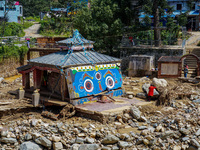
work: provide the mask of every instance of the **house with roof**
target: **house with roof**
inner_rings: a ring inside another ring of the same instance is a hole
[[[20,17],[24,16],[23,15],[23,6],[18,3],[20,2],[16,1],[12,3],[14,4],[10,5],[6,5],[5,1],[0,1],[0,19],[3,19],[6,14],[7,21],[9,22],[13,22],[20,23]]]
[[[192,30],[199,30],[199,12],[200,6],[198,5],[200,5],[199,1],[193,2],[192,2],[190,7],[189,8],[188,2],[191,0],[167,0],[169,5],[173,7],[175,11],[173,13],[177,18],[180,14],[188,12],[188,22],[186,26],[187,26],[187,29]]]
[[[121,60],[113,57],[96,52],[93,49],[93,41],[88,40],[81,36],[78,30],[74,30],[73,37],[59,42],[58,43],[62,49],[57,52],[33,59],[28,60],[28,64],[24,66],[19,67],[18,70],[22,75],[23,86],[26,90],[31,89],[30,84],[30,73],[33,72],[33,89],[40,89],[40,92],[45,91],[50,94],[55,92],[63,101],[69,102],[75,105],[79,104],[83,104],[92,102],[97,101],[98,95],[102,93],[107,94],[112,97],[122,95],[122,76],[121,72],[120,67]]]

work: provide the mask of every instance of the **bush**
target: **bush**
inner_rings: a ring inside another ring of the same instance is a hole
[[[2,26],[0,26],[0,31],[1,35],[6,36],[17,36],[22,37],[26,34],[25,33],[23,30],[23,26],[20,24],[13,22],[7,22],[4,27]]]
[[[23,25],[23,29],[26,29],[32,26],[33,24],[34,26],[34,23],[26,21],[24,21]]]

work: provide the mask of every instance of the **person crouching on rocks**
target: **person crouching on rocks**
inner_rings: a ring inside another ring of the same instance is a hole
[[[152,83],[151,86],[149,88],[148,97],[148,101],[151,101],[151,99],[154,95],[154,89],[156,89],[156,88]]]

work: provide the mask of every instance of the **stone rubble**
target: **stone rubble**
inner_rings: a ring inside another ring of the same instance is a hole
[[[200,105],[189,100],[187,105],[178,101],[174,103],[173,107],[165,107],[159,111],[155,111],[152,115],[147,112],[144,114],[140,111],[140,107],[132,106],[131,110],[127,110],[121,115],[117,115],[115,122],[108,124],[103,124],[91,120],[83,119],[88,124],[83,127],[82,122],[77,123],[73,121],[54,121],[46,122],[41,119],[36,119],[31,117],[27,120],[23,120],[4,122],[0,122],[0,148],[5,149],[33,150],[47,149],[60,150],[60,149],[83,150],[96,150],[103,149],[107,150],[128,149],[146,149],[161,150],[165,149],[180,150],[196,150],[200,148]],[[129,132],[125,133],[121,133],[120,130],[129,129]],[[191,111],[184,111],[189,110]]]

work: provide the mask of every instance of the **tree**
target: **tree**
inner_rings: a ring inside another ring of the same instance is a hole
[[[183,13],[179,15],[177,21],[180,26],[186,26],[187,22],[187,18],[188,14],[187,12],[185,13]]]
[[[106,50],[107,54],[113,55],[113,51],[114,47],[118,45],[120,41],[124,26],[129,25],[131,24],[131,20],[128,6],[129,4],[124,0],[120,2],[121,1],[109,0],[95,0],[91,1],[91,8],[85,7],[82,10],[78,11],[78,12],[73,21],[73,27],[78,29],[83,36],[88,39],[95,41],[95,49],[98,50]],[[124,7],[127,11],[128,12],[123,12]]]
[[[161,45],[161,40],[160,29],[160,25],[159,21],[162,16],[164,15],[165,9],[170,8],[167,3],[167,0],[139,0],[138,5],[139,6],[140,6],[142,11],[149,15],[153,15],[154,17],[154,34],[155,46],[158,47]]]

